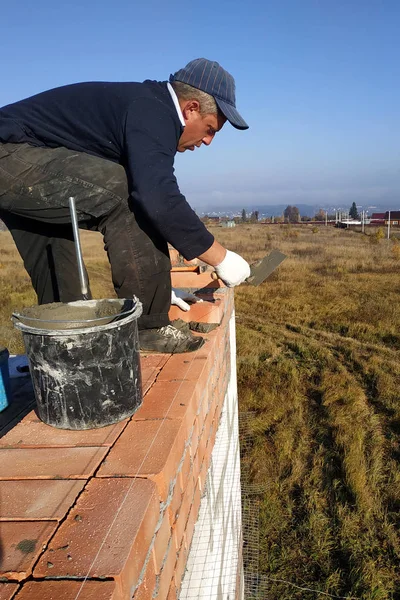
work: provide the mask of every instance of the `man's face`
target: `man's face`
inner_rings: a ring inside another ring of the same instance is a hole
[[[194,100],[192,101],[187,101],[181,104],[181,108],[185,123],[185,128],[179,140],[177,149],[179,153],[188,150],[194,151],[195,147],[199,147],[203,144],[210,145],[216,133],[221,130],[226,120],[222,114],[200,114],[200,107],[198,102]]]

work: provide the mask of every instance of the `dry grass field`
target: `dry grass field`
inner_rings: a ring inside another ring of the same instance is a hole
[[[372,230],[368,235],[320,226],[242,225],[232,230],[217,228],[212,230],[219,240],[251,261],[258,259],[274,247],[286,253],[289,257],[260,288],[243,285],[235,291],[238,341],[238,374],[240,409],[247,416],[242,461],[246,482],[258,488],[260,564],[257,568],[260,582],[252,598],[259,600],[312,599],[325,596],[298,588],[310,588],[335,597],[377,600],[400,598],[400,466],[400,275],[400,245],[397,240],[380,239],[380,233]],[[13,352],[23,351],[20,337],[10,324],[11,311],[35,303],[35,298],[8,233],[0,232],[0,341]],[[82,232],[85,259],[95,297],[113,296],[109,271],[99,235]]]
[[[258,225],[218,231],[218,238],[230,248],[242,252],[250,261],[259,258],[271,248],[278,248],[289,257],[261,288],[242,286],[236,290],[240,411],[248,414],[242,457],[243,470],[250,482],[263,491],[257,499],[260,512],[260,562],[257,600],[312,599],[321,596],[276,580],[282,580],[337,596],[377,600],[400,597],[400,445],[400,246],[397,240],[380,239],[382,232],[372,231],[370,236],[332,228],[305,226],[288,227]]]

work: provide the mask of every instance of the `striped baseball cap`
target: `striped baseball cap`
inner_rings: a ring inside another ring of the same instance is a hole
[[[216,62],[208,60],[204,58],[200,58],[191,61],[183,68],[179,70],[173,75],[171,74],[169,80],[171,83],[175,81],[185,83],[202,91],[214,97],[219,109],[231,124],[236,128],[240,130],[244,130],[250,128],[236,109],[235,88],[235,82],[233,77]]]

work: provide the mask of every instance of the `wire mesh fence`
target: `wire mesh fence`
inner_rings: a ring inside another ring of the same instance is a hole
[[[267,486],[252,482],[250,467],[250,463],[248,459],[253,443],[253,437],[249,427],[250,422],[254,419],[254,412],[241,412],[239,416],[239,431],[241,466],[241,492],[242,514],[243,560],[244,600],[266,600],[266,583],[260,575],[260,502]]]

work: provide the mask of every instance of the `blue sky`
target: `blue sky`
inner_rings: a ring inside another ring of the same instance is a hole
[[[210,204],[247,206],[283,203],[305,203],[323,206],[348,207],[353,200],[365,206],[386,202],[400,209],[400,93],[399,70],[400,42],[400,0],[262,0],[184,2],[151,0],[141,1],[72,0],[65,2],[20,0],[2,7],[0,46],[1,67],[0,106],[55,86],[84,80],[139,81],[147,78],[163,80],[190,60],[203,56],[217,61],[235,76],[237,91],[237,106],[251,128],[243,133],[226,125],[210,147],[176,157],[176,172],[182,191],[195,208]]]

